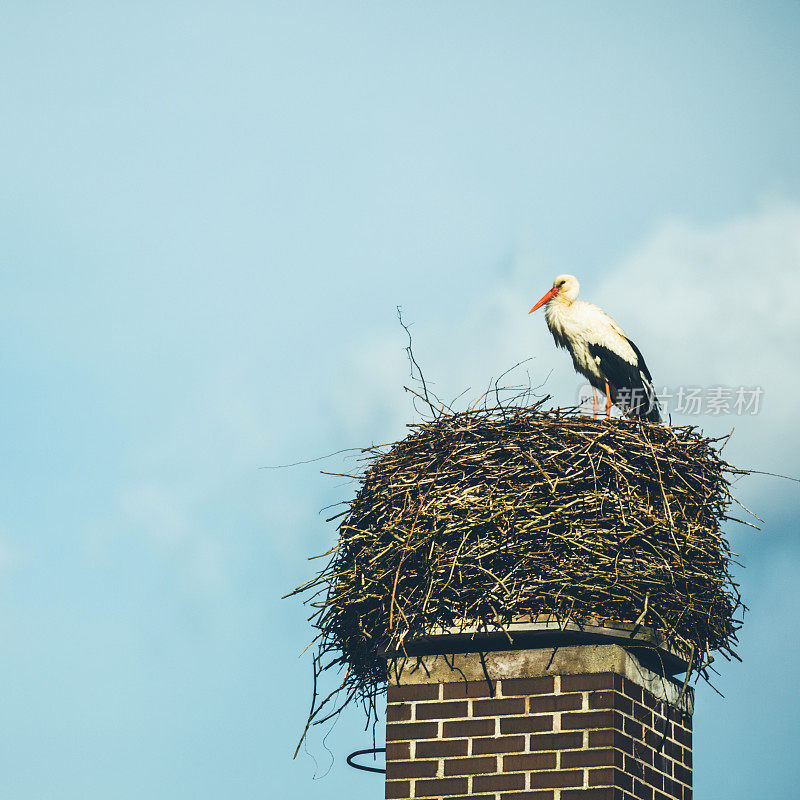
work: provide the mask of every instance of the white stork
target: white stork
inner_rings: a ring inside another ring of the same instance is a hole
[[[578,280],[573,275],[560,275],[555,280],[551,289],[539,300],[529,314],[546,304],[545,315],[546,321],[557,345],[569,350],[576,371],[586,377],[593,388],[595,419],[599,408],[597,390],[604,391],[606,398],[605,415],[609,418],[612,402],[628,416],[655,422],[661,421],[651,376],[640,351],[613,319],[596,306],[577,299],[580,287]]]

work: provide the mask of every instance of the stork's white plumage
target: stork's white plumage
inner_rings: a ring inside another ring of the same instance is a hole
[[[568,350],[571,354],[575,370],[586,377],[595,391],[595,417],[598,407],[596,389],[606,394],[606,416],[610,416],[610,409],[612,402],[629,416],[660,423],[660,416],[651,376],[640,351],[613,319],[596,306],[577,299],[580,288],[578,280],[572,275],[560,275],[555,279],[552,289],[531,309],[531,313],[544,305],[546,321],[557,345]]]

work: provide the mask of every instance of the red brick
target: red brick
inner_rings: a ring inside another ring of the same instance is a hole
[[[481,738],[472,739],[472,755],[498,753],[519,752],[525,749],[525,736],[505,736],[503,737]]]
[[[642,692],[642,697],[641,701],[645,706],[654,711],[661,711],[663,706],[665,705],[663,701],[657,698],[648,691],[643,689]]]
[[[522,789],[526,789],[526,776],[521,773],[516,774],[504,774],[492,776],[475,776],[472,780],[472,786],[474,791],[496,791]]]
[[[459,756],[463,756],[467,755],[468,749],[468,742],[465,738],[458,740],[444,740],[422,741],[417,742],[415,746],[415,758],[433,758]]]
[[[590,786],[615,786],[615,772],[613,768],[589,769],[589,782]]]
[[[500,730],[502,734],[511,733],[535,733],[549,731],[553,730],[553,715],[535,715],[533,716],[511,717],[500,719]]]
[[[573,787],[583,785],[583,770],[552,771],[536,772],[530,774],[530,784],[531,788],[546,788]]]
[[[674,725],[673,728],[673,738],[678,742],[688,748],[692,747],[692,731],[685,729],[680,726]]]
[[[675,761],[682,762],[683,758],[683,749],[671,739],[668,739],[664,744],[663,752]]]
[[[571,732],[566,733],[555,733],[531,734],[530,739],[530,745],[529,749],[532,751],[578,749],[582,747],[583,737],[582,733]]]
[[[582,708],[583,699],[581,694],[568,694],[564,695],[546,695],[529,697],[529,713],[532,714],[577,710]]]
[[[415,760],[406,762],[396,761],[388,761],[386,767],[386,780],[405,778],[421,778],[434,777],[438,769],[438,761],[426,761]]]
[[[556,753],[552,752],[542,752],[540,753],[532,753],[520,755],[509,755],[503,757],[503,772],[509,772],[556,769]]]
[[[385,781],[385,797],[387,800],[397,798],[410,798],[410,782],[406,780],[404,781]]]
[[[654,730],[645,728],[643,732],[643,739],[647,745],[651,748],[655,755],[662,754],[666,757],[668,745],[674,741],[668,735],[665,739],[663,728]],[[679,747],[679,745],[674,746]]]
[[[692,772],[680,764],[676,763],[674,765],[674,777],[683,783],[691,786],[692,780]]]
[[[415,739],[431,739],[437,737],[438,728],[438,724],[434,722],[422,722],[418,723],[387,723],[386,730],[386,735],[387,741],[391,741]]]
[[[615,688],[615,677],[613,673],[601,673],[594,674],[567,676],[561,676],[561,692],[577,692]]]
[[[663,733],[658,733],[649,729],[643,730],[643,735],[638,736],[639,739],[643,738],[646,744],[655,750],[659,750],[661,748],[661,744],[664,740]],[[631,726],[640,725],[632,720],[630,722]]]
[[[643,766],[644,781],[660,791],[663,787],[663,776],[658,772],[646,766]]]
[[[467,786],[468,782],[467,778],[438,778],[430,780],[417,780],[415,783],[415,797],[440,797],[444,795],[463,794],[467,792]]]
[[[560,796],[561,800],[623,800],[624,797],[623,790],[610,787],[608,788],[580,789],[566,790],[561,792]]]
[[[503,679],[501,684],[503,696],[548,694],[554,692],[554,678],[549,676],[530,678]]]
[[[487,794],[475,795],[471,794],[467,796],[448,796],[446,800],[496,800],[496,796],[493,792],[492,794]]]
[[[693,757],[691,749],[686,749],[683,753],[683,757],[682,761],[690,770],[693,766]]]
[[[598,709],[611,709],[618,710],[626,714],[632,714],[633,704],[631,700],[620,693],[616,691],[601,691],[589,693],[589,708],[593,710]]]
[[[483,719],[481,720],[469,720],[443,723],[443,738],[449,738],[483,736],[495,735],[495,721],[491,719]]]
[[[633,778],[619,769],[615,769],[615,788],[622,788],[627,792],[631,792],[633,787]],[[592,772],[590,769],[589,774],[589,780],[591,786],[592,784]]]
[[[633,700],[640,702],[642,701],[643,691],[641,687],[624,677],[622,683],[623,692]]]
[[[623,767],[623,756],[619,751],[611,749],[597,749],[593,750],[569,751],[561,754],[561,768],[571,768],[597,766],[611,767],[616,766]]]
[[[665,776],[663,789],[666,794],[673,798],[677,798],[677,800],[682,800],[683,788],[681,784]]]
[[[644,743],[634,740],[632,753],[634,757],[642,761],[650,766],[653,766],[654,756],[654,751]],[[630,755],[630,751],[627,751]]]
[[[496,800],[496,796],[493,792],[492,794],[487,794],[475,795],[471,794],[467,796],[448,796],[446,800]]]
[[[654,724],[654,729],[659,738],[657,749],[662,752],[667,753],[667,746],[673,744],[676,748],[680,746],[675,741],[672,735],[672,729],[668,727],[667,738],[664,737],[664,722]]]
[[[426,720],[441,719],[463,717],[467,717],[467,701],[459,702],[417,703],[415,709],[415,720]]]
[[[632,791],[633,781],[632,777],[620,769],[608,768],[602,768],[600,769],[590,769],[588,772],[589,786],[612,786],[618,789]]]
[[[436,684],[406,684],[398,686],[390,685],[387,692],[388,703],[405,701],[434,700],[439,699],[439,688],[440,684]]]
[[[443,683],[443,699],[460,699],[480,697],[492,697],[489,684],[484,680],[480,681],[463,681],[447,683]],[[492,686],[496,695],[497,689],[497,681],[492,681]]]
[[[620,733],[611,729],[602,729],[600,730],[594,730],[589,732],[589,747],[599,747],[616,746],[613,744],[616,736]]]
[[[446,776],[457,775],[476,775],[481,774],[494,773],[498,771],[498,759],[494,756],[483,756],[482,757],[455,759],[449,759],[444,762],[444,773]]]
[[[562,714],[561,721],[561,726],[563,730],[576,729],[605,728],[621,728],[621,716],[612,711],[593,711],[591,712],[579,712]]]
[[[386,745],[386,760],[401,760],[410,758],[410,742],[388,742]]]
[[[645,771],[645,766],[635,759],[627,755],[624,760],[624,769],[626,773],[641,780],[645,780],[644,769]]]
[[[635,743],[630,737],[619,731],[611,729],[609,730],[594,730],[589,732],[589,747],[614,747],[628,754],[632,754]]]
[[[472,703],[472,714],[474,717],[485,716],[495,716],[525,713],[525,700],[522,698],[508,698],[510,699],[488,700],[474,700]]]
[[[501,800],[553,800],[555,795],[553,790],[535,790],[533,791],[506,793],[501,794]]]
[[[633,703],[633,715],[636,720],[644,725],[651,727],[653,726],[653,716],[652,712],[639,703]]]
[[[405,721],[411,719],[411,705],[407,703],[403,703],[401,704],[388,704],[387,709],[387,722],[393,722]]]
[[[692,790],[689,786],[684,788],[683,800],[692,800],[693,794]]]
[[[638,780],[634,780],[633,790],[634,796],[639,800],[653,800],[653,789],[642,782]]]
[[[662,754],[657,752],[653,754],[652,766],[656,769],[669,776],[672,776],[672,761]]]
[[[642,740],[644,731],[642,725],[634,720],[626,717],[624,718],[623,727],[624,732],[636,740]]]

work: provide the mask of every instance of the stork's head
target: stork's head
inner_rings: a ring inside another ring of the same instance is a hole
[[[580,286],[578,279],[571,275],[565,274],[555,278],[552,289],[545,294],[534,306],[529,313],[554,300],[565,303],[569,305],[578,297]]]

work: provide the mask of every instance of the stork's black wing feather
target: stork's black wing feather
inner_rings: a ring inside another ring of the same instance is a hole
[[[652,381],[652,377],[641,352],[634,342],[626,337],[626,340],[636,354],[639,368],[645,376],[648,381]]]
[[[611,388],[612,401],[625,412],[634,417],[646,419],[653,422],[661,422],[657,399],[651,381],[651,375],[638,348],[628,340],[636,355],[638,363],[632,364],[612,350],[604,346],[589,342],[588,346],[590,354],[594,358],[599,370]]]

